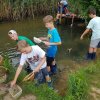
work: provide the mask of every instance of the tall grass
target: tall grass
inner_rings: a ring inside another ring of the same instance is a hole
[[[80,70],[76,72],[69,75],[68,84],[69,84],[68,87],[68,91],[66,100],[86,100],[88,93],[87,95],[88,91],[88,87],[87,89],[88,86],[87,83],[88,85],[85,73],[83,70]]]
[[[55,12],[57,1],[58,0],[0,0],[0,13],[1,11],[0,16],[1,21],[3,19],[12,20],[10,19],[17,20],[22,19],[26,17],[30,17],[34,18],[34,15],[38,15],[38,16],[42,14],[56,13]]]
[[[56,14],[57,10],[57,2],[60,0],[0,0],[0,20],[17,20],[22,19],[28,17],[34,18],[35,15],[40,16],[42,13],[42,15],[45,14]],[[73,0],[68,0],[69,4],[69,8],[71,10],[69,11],[76,12],[78,11],[80,15],[85,16],[83,17],[87,17],[87,16],[86,12],[88,7],[90,6],[94,6],[97,10],[99,14],[100,10],[100,8],[99,10],[100,6],[99,1],[95,0],[75,0],[77,1]]]

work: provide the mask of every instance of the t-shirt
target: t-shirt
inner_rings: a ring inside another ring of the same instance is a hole
[[[18,41],[23,40],[25,40],[30,46],[35,45],[31,40],[24,36],[18,36]]]
[[[58,32],[56,28],[55,28],[51,30],[49,28],[48,33],[49,42],[53,43],[56,42],[61,42],[61,40]],[[55,57],[57,50],[57,45],[50,45],[47,49],[47,56],[50,57]]]
[[[68,2],[65,0],[61,0],[60,3],[62,3],[64,5],[68,5]]]
[[[45,56],[45,52],[37,45],[33,46],[30,47],[32,47],[32,51],[30,53],[26,54],[22,53],[20,61],[20,65],[24,66],[22,65],[24,65],[26,61],[28,62],[32,70],[34,70],[38,65],[41,61],[40,59],[44,57]],[[46,67],[46,60],[43,65],[42,65],[40,69],[42,69]]]
[[[91,19],[87,27],[88,29],[92,29],[92,35],[91,40],[99,39],[100,37],[100,17],[93,17],[95,18]]]

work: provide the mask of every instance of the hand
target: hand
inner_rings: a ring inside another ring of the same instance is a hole
[[[39,37],[40,40],[44,40],[44,37]]]
[[[83,35],[81,35],[80,40],[83,40]]]
[[[50,42],[43,41],[45,42],[43,43],[47,46],[50,46]]]
[[[12,88],[16,83],[16,81],[13,80],[10,85]]]

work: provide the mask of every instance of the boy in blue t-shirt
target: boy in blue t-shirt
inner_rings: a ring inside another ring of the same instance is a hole
[[[61,39],[57,30],[54,26],[53,21],[53,17],[50,15],[48,15],[44,17],[43,20],[44,23],[46,28],[48,28],[48,36],[46,37],[42,37],[39,39],[44,40],[46,41],[44,42],[47,47],[48,45],[47,52],[47,68],[48,72],[53,73],[51,74],[55,74],[57,70],[56,67],[57,69],[56,61],[55,63],[55,58],[57,51],[57,45],[61,45]]]

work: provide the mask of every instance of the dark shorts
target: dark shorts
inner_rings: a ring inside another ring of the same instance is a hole
[[[38,72],[35,74],[35,79],[37,79],[39,83],[41,83],[45,81],[46,76],[49,76],[49,74],[47,70],[47,68],[44,68],[42,69]]]
[[[50,67],[52,66],[52,62],[53,62],[55,58],[53,57],[46,57],[47,61],[47,66],[51,66]]]
[[[47,70],[47,67],[44,68],[40,70],[42,71],[42,72],[45,77],[48,76],[49,76],[49,74]]]

